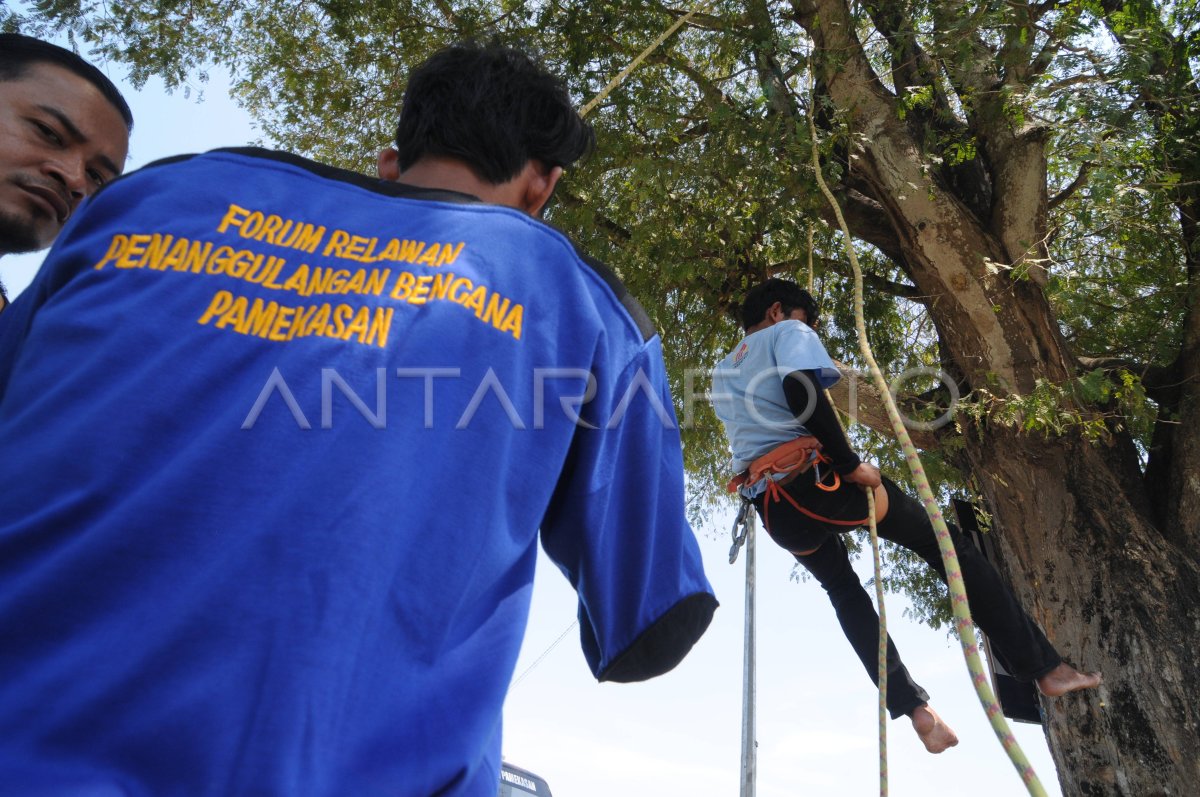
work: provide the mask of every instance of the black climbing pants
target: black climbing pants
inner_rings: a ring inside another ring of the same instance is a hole
[[[826,591],[841,627],[869,675],[877,683],[879,618],[869,595],[853,569],[841,533],[851,528],[822,523],[797,511],[785,500],[771,503],[766,513],[772,538],[792,552],[818,547],[813,554],[795,557]],[[1063,661],[1050,642],[1018,603],[1011,590],[977,548],[950,525],[973,619],[989,638],[992,650],[1006,670],[1019,680],[1030,681],[1048,673]],[[915,552],[946,581],[946,575],[932,524],[922,506],[884,476],[889,502],[888,515],[877,525],[878,536]],[[866,496],[860,486],[846,483],[835,493],[815,492],[811,470],[784,488],[804,507],[825,509],[818,513],[825,517],[854,519],[866,517]],[[906,715],[929,700],[927,692],[912,679],[889,635],[887,657],[888,682],[887,705],[892,718]],[[765,495],[754,500],[761,517],[763,513]],[[806,547],[789,546],[800,539]],[[831,509],[845,514],[830,514]]]

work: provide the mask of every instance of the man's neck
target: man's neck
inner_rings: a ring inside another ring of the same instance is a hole
[[[447,190],[474,196],[485,202],[496,204],[509,204],[503,200],[508,198],[502,190],[503,186],[498,186],[482,179],[466,164],[455,159],[435,157],[426,157],[399,174],[398,182],[421,188]]]

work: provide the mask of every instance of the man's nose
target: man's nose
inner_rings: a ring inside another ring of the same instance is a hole
[[[90,193],[90,187],[87,175],[87,168],[82,158],[63,157],[47,164],[46,173],[64,188],[73,208]]]

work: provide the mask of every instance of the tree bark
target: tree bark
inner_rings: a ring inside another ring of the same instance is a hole
[[[1005,572],[1020,598],[1065,658],[1082,669],[1102,671],[1105,682],[1099,690],[1043,700],[1047,732],[1065,797],[1191,795],[1200,781],[1200,713],[1193,695],[1200,680],[1200,661],[1192,650],[1200,624],[1200,566],[1194,553],[1168,541],[1120,498],[1125,488],[1110,475],[1106,449],[1074,438],[1047,442],[1005,429],[988,428],[968,446],[968,454],[995,519],[993,530]]]
[[[1180,401],[1177,426],[1172,435],[1174,447],[1170,461],[1167,525],[1163,532],[1171,539],[1193,551],[1200,545],[1200,468],[1195,467],[1200,461],[1200,189],[1194,185],[1181,193],[1181,200],[1178,204],[1183,237],[1188,288],[1187,307],[1179,356]],[[1196,165],[1194,177],[1200,180],[1200,165]]]

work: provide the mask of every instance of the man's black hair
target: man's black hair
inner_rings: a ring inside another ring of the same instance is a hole
[[[741,318],[744,329],[748,329],[764,320],[769,309],[775,302],[780,302],[785,315],[796,309],[804,309],[806,316],[806,323],[811,327],[816,327],[819,316],[819,308],[812,295],[792,281],[776,278],[771,278],[749,290],[741,307]]]
[[[577,113],[562,82],[521,51],[496,44],[464,43],[439,51],[411,73],[403,100],[396,136],[400,170],[405,170],[425,156],[446,156],[464,161],[490,184],[501,184],[517,176],[529,160],[537,159],[548,167],[567,167],[593,148],[595,134]]]
[[[127,130],[131,132],[133,127],[133,115],[126,101],[115,85],[97,68],[72,51],[41,40],[20,34],[0,34],[0,82],[20,79],[31,65],[42,63],[61,67],[92,83],[118,111],[124,120]]]

